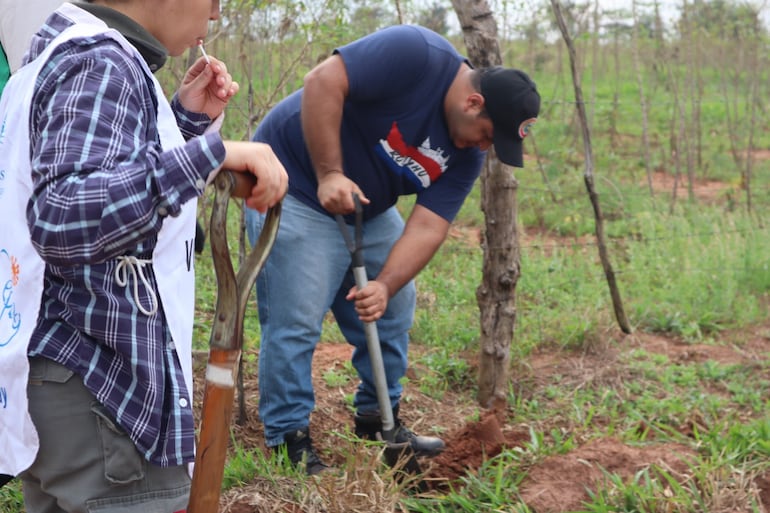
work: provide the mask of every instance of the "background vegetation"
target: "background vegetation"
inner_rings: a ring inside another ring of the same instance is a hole
[[[594,148],[595,182],[605,214],[610,253],[627,313],[635,331],[676,337],[692,343],[741,346],[748,328],[759,326],[761,336],[770,337],[767,315],[770,280],[767,208],[770,203],[770,137],[768,119],[768,35],[764,10],[748,1],[685,1],[677,3],[634,2],[619,10],[597,3],[574,2],[566,10],[575,39]],[[430,499],[405,498],[400,505],[413,511],[528,511],[516,501],[521,474],[542,457],[570,450],[582,439],[612,435],[640,444],[647,439],[637,428],[642,420],[659,438],[693,445],[700,455],[689,484],[680,485],[665,476],[640,475],[631,483],[617,482],[595,494],[585,511],[762,511],[747,478],[767,472],[770,450],[767,356],[753,367],[712,363],[682,364],[639,350],[619,362],[629,380],[577,388],[558,379],[534,393],[513,377],[509,395],[518,422],[532,427],[531,443],[523,450],[506,452],[467,481],[465,491]],[[566,54],[547,2],[493,2],[505,64],[527,70],[537,82],[543,101],[540,119],[525,145],[528,156],[524,168],[517,171],[522,273],[517,290],[518,317],[511,358],[514,370],[536,351],[583,351],[614,344],[620,339],[593,238],[593,215],[583,182],[582,148]],[[227,138],[246,139],[267,110],[284,96],[301,85],[303,74],[336,46],[393,23],[422,23],[448,36],[461,52],[465,48],[448,2],[323,1],[319,2],[222,0],[223,19],[213,25],[206,51],[226,61],[243,89],[228,111],[224,131]],[[418,279],[419,306],[412,336],[420,355],[418,363],[430,369],[416,385],[438,398],[449,389],[465,391],[472,402],[476,378],[466,356],[475,352],[479,326],[475,290],[480,280],[482,252],[477,240],[484,221],[476,190],[454,223],[457,230]],[[216,284],[206,258],[199,258],[197,347],[206,349]],[[230,485],[246,482],[254,475],[289,475],[290,471],[253,453],[240,453],[229,464]],[[188,65],[185,58],[173,60],[160,74],[170,91]],[[18,488],[0,490],[0,512],[21,512]],[[687,423],[695,411],[703,421],[695,439],[685,439],[672,427]],[[257,316],[246,319],[246,340],[258,345]],[[728,489],[743,502],[720,502]],[[324,338],[342,340],[331,323]],[[399,205],[406,213],[411,204],[407,197]],[[204,200],[200,219],[208,219]],[[707,392],[717,382],[721,393]]]
[[[576,3],[567,9],[578,53],[594,148],[596,184],[605,215],[612,256],[631,321],[637,329],[666,331],[694,337],[765,318],[762,304],[770,277],[765,258],[765,207],[770,199],[770,138],[767,120],[767,28],[762,22],[763,11],[751,4],[716,1],[677,4],[639,3],[613,10],[592,3]],[[506,64],[526,69],[535,78],[544,101],[539,122],[525,146],[529,157],[523,170],[517,170],[523,271],[518,290],[520,311],[515,346],[523,354],[545,341],[574,346],[612,325],[602,274],[593,245],[594,220],[583,182],[582,147],[564,46],[555,30],[548,4],[494,4]],[[298,3],[291,1],[262,4],[253,1],[233,0],[223,3],[223,16],[206,45],[211,53],[224,58],[243,89],[229,110],[224,132],[228,138],[247,138],[262,115],[286,94],[300,86],[303,74],[338,45],[394,22],[420,22],[448,36],[462,52],[463,44],[448,6],[438,2],[424,7],[411,2]],[[473,344],[477,325],[474,291],[479,279],[480,249],[464,240],[450,241],[418,281],[426,296],[436,297],[431,309],[421,309],[413,337],[424,344]],[[456,226],[475,229],[484,226],[476,195],[472,196],[456,221]],[[171,84],[180,76],[187,64],[179,58],[163,72]],[[696,190],[710,181],[717,182],[705,196],[696,197]],[[402,203],[405,211],[411,206],[407,197]]]
[[[583,88],[594,147],[595,181],[605,215],[611,255],[627,314],[635,330],[680,337],[693,343],[741,345],[746,340],[732,331],[766,321],[769,278],[766,215],[770,192],[770,142],[767,118],[767,29],[760,19],[764,13],[749,3],[717,2],[669,4],[636,3],[623,10],[606,9],[599,3],[572,4],[566,11],[577,46]],[[619,336],[593,238],[594,218],[583,184],[582,146],[564,45],[556,33],[548,3],[495,3],[505,64],[525,69],[535,78],[544,101],[540,119],[526,146],[529,156],[524,169],[517,170],[522,274],[518,284],[518,318],[512,349],[513,375],[510,397],[518,421],[532,425],[532,444],[526,450],[504,454],[478,476],[469,477],[465,492],[407,504],[414,511],[527,511],[516,501],[518,481],[530,465],[547,455],[567,451],[586,438],[616,434],[631,442],[644,443],[637,430],[641,418],[664,440],[683,441],[673,427],[687,423],[695,411],[707,418],[696,443],[702,457],[693,468],[693,482],[674,488],[667,479],[641,476],[633,483],[616,482],[594,497],[586,511],[715,511],[729,507],[736,511],[759,511],[756,490],[745,484],[741,500],[725,500],[727,488],[736,497],[737,476],[757,475],[767,467],[768,435],[766,363],[759,370],[719,364],[683,365],[639,350],[619,365],[630,378],[628,385],[595,385],[576,392],[558,379],[534,393],[516,379],[516,370],[533,352],[563,349],[580,352],[612,344]],[[462,52],[463,42],[447,4],[360,2],[314,6],[280,2],[264,6],[247,24],[227,26],[238,37],[213,39],[216,54],[231,54],[233,41],[239,41],[239,61],[248,93],[235,110],[234,136],[250,133],[254,122],[278,99],[301,84],[302,74],[337,45],[381,27],[397,22],[424,24],[448,36]],[[451,238],[417,281],[421,299],[412,340],[421,347],[419,363],[432,370],[420,379],[420,390],[440,398],[447,390],[465,389],[472,400],[476,378],[466,356],[477,350],[478,324],[475,291],[480,279],[482,253],[475,233],[484,226],[476,192],[455,221],[459,236]],[[715,380],[732,392],[727,399],[702,390]],[[331,323],[325,339],[342,340]],[[412,204],[407,197],[400,205],[406,213]],[[226,7],[245,13],[243,3]]]

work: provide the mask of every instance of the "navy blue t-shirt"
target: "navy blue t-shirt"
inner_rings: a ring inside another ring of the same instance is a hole
[[[341,134],[345,175],[355,181],[371,202],[363,213],[368,220],[394,205],[400,195],[417,194],[417,203],[449,221],[453,220],[480,172],[485,153],[476,148],[456,149],[449,136],[444,114],[444,96],[463,62],[468,62],[444,38],[424,27],[400,25],[380,30],[336,50],[345,63],[349,82],[349,93],[344,106]],[[317,179],[302,136],[300,110],[302,88],[283,100],[270,111],[256,131],[254,140],[269,143],[289,173],[289,194],[317,210],[326,213],[317,199]]]

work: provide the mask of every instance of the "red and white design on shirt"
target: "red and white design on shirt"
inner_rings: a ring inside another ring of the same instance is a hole
[[[400,171],[410,173],[420,184],[424,188],[428,187],[441,176],[447,167],[448,158],[442,148],[431,148],[429,137],[418,147],[408,145],[404,140],[396,122],[393,123],[386,139],[380,139],[380,146],[385,154]]]

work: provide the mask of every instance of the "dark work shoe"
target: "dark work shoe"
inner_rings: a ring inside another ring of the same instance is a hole
[[[330,468],[329,466],[322,462],[313,446],[308,427],[285,434],[284,437],[285,443],[274,447],[273,450],[280,451],[285,447],[286,453],[292,464],[298,467],[304,466],[305,470],[308,475],[316,475]]]
[[[416,435],[402,423],[398,416],[399,406],[394,407],[394,429],[395,433],[393,441],[397,443],[408,443],[416,456],[434,456],[442,452],[445,447],[445,443],[439,437],[422,436]],[[371,440],[378,440],[377,433],[382,431],[382,421],[379,411],[356,414],[354,418],[355,426],[355,433],[359,438]]]

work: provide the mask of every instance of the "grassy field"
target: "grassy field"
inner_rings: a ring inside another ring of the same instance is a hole
[[[227,464],[225,493],[269,480],[265,510],[287,501],[304,506],[293,511],[536,512],[551,511],[610,512],[764,512],[770,509],[770,359],[768,207],[770,203],[770,134],[767,129],[767,67],[758,64],[767,37],[736,47],[718,38],[668,41],[661,50],[648,41],[640,43],[639,72],[634,65],[633,40],[600,40],[589,34],[580,40],[582,84],[591,125],[596,186],[604,213],[609,250],[624,306],[635,333],[629,337],[619,332],[594,238],[595,220],[585,188],[583,143],[577,129],[571,79],[559,44],[540,40],[503,45],[507,61],[533,63],[531,71],[543,98],[543,109],[533,135],[525,141],[526,167],[516,172],[522,274],[517,285],[517,323],[511,346],[511,381],[506,425],[526,432],[525,442],[498,454],[446,490],[417,497],[361,471],[375,466],[347,445],[346,477],[318,485],[236,440]],[[424,369],[409,386],[440,402],[450,396],[463,404],[456,415],[473,417],[477,369],[471,356],[478,352],[479,323],[475,292],[480,280],[483,254],[478,240],[485,222],[476,188],[457,217],[452,235],[418,278],[419,303],[414,327],[412,364]],[[328,38],[309,49],[296,43],[280,48],[256,37],[248,54],[238,53],[245,42],[222,37],[206,47],[214,55],[234,56],[233,73],[244,87],[225,125],[228,137],[241,138],[253,128],[250,119],[300,82],[301,73],[336,42],[358,34],[326,27]],[[542,465],[609,438],[633,448],[677,446],[692,457],[683,469],[642,463],[629,476],[604,465],[603,479],[576,508],[535,510],[527,492]],[[208,257],[199,257],[195,346],[203,351],[207,345],[217,288]],[[0,490],[0,513],[22,513],[19,487],[15,484]],[[252,357],[260,334],[256,315],[249,315],[244,326]],[[163,78],[171,82],[184,67],[182,58],[171,63]],[[351,498],[364,494],[374,502],[344,502],[341,492],[352,485]],[[237,246],[238,210],[232,208],[231,238]],[[341,341],[339,331],[329,322],[324,341]],[[328,375],[327,381],[355,379],[344,372]],[[407,214],[412,202],[406,197],[398,206]]]
[[[407,497],[383,504],[411,511],[531,511],[524,497],[526,477],[551,457],[570,454],[588,442],[615,437],[632,446],[680,444],[694,453],[689,467],[679,473],[653,465],[642,465],[629,477],[606,470],[606,479],[574,511],[680,512],[765,511],[768,507],[767,479],[770,421],[767,416],[768,362],[768,293],[770,281],[766,211],[770,195],[769,142],[764,102],[748,97],[754,73],[740,59],[733,60],[729,84],[716,66],[671,58],[652,69],[641,56],[642,79],[635,75],[629,46],[621,48],[617,68],[612,66],[611,46],[603,45],[597,62],[584,55],[582,85],[593,138],[594,180],[601,201],[611,257],[626,311],[638,340],[653,336],[706,357],[685,359],[642,343],[632,344],[618,331],[594,239],[595,219],[585,190],[583,148],[576,122],[571,80],[551,47],[537,49],[544,62],[534,75],[544,100],[540,121],[526,145],[529,157],[523,170],[517,170],[522,275],[517,286],[517,325],[511,347],[510,425],[528,427],[528,443],[502,453],[465,478],[457,489],[426,498]],[[420,303],[412,335],[415,347],[413,363],[429,370],[409,385],[439,400],[452,390],[473,403],[477,369],[468,357],[478,351],[478,311],[474,294],[480,280],[483,254],[478,242],[484,221],[476,189],[455,221],[456,231],[418,279]],[[577,379],[568,372],[547,372],[532,378],[532,370],[543,353],[578,366],[591,354],[606,358],[612,379]],[[237,481],[248,483],[261,475],[286,473],[284,468],[266,460]],[[686,89],[693,74],[700,76],[698,102],[686,102],[676,93]],[[323,495],[328,511],[359,511],[355,505],[334,506],[329,494]],[[726,358],[717,348],[756,355],[750,358]],[[713,55],[727,55],[726,44],[715,39]],[[342,339],[330,323],[325,340]],[[412,203],[406,198],[400,205],[406,214]],[[639,84],[648,94],[643,108]],[[645,131],[641,122],[644,113],[649,121]],[[696,426],[684,436],[682,426]],[[579,48],[590,53],[590,41]],[[259,327],[247,324],[255,337]],[[514,45],[510,54],[525,53]]]

